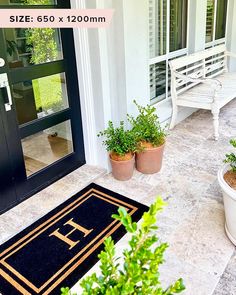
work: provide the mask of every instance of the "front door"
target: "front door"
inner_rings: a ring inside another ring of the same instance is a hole
[[[73,31],[69,29],[11,29],[0,29],[0,144],[0,212],[4,211],[66,174],[85,163],[81,117],[73,35]],[[70,1],[40,0],[0,0],[0,9],[27,6],[24,8],[64,8]]]

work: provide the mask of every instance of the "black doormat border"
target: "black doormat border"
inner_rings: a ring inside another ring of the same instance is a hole
[[[90,198],[91,196],[96,197],[117,206],[124,206],[134,221],[138,221],[144,212],[148,210],[148,207],[135,201],[93,183],[91,184],[54,209],[21,232],[0,246],[0,291],[3,295],[32,294],[60,294],[60,288],[63,286],[67,286],[72,287],[98,260],[97,256],[104,247],[103,242],[106,237],[111,235],[115,242],[122,238],[126,232],[123,226],[117,220],[113,220],[112,225],[102,231],[91,244],[86,245],[85,255],[77,255],[75,260],[67,266],[60,275],[52,280],[49,285],[43,288],[32,289],[27,282],[22,282],[22,278],[12,272],[9,268],[4,259],[12,252],[29,238],[38,234],[52,221],[62,218],[63,214],[74,207],[78,206]],[[99,235],[99,241],[97,238]]]

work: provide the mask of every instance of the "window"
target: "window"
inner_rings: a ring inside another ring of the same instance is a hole
[[[169,23],[170,23],[169,44],[169,51],[172,52],[186,47],[186,38],[187,18],[187,1],[170,0],[170,18]]]
[[[188,0],[149,0],[149,52],[150,58],[149,62],[150,68],[150,95],[151,103],[156,103],[166,98],[168,93],[170,81],[168,70],[168,60],[174,57],[182,55],[187,53],[187,22]]]
[[[226,23],[227,13],[227,7],[228,1],[226,0],[207,0],[207,6],[206,27],[206,40],[207,45],[214,45],[211,43],[217,43],[217,39],[218,40],[225,38]]]

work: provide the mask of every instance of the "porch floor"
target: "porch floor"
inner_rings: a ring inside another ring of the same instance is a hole
[[[161,266],[160,271],[162,280],[164,285],[172,282],[179,277],[183,277],[187,290],[181,294],[196,295],[231,295],[236,294],[236,254],[235,247],[227,238],[224,231],[224,211],[221,191],[217,182],[217,172],[222,163],[225,153],[230,151],[229,139],[236,135],[236,121],[235,117],[236,99],[222,109],[220,115],[220,138],[216,143],[213,139],[212,115],[207,111],[199,111],[178,125],[171,131],[167,141],[162,171],[153,175],[144,175],[136,171],[131,181],[121,182],[117,181],[109,174],[104,174],[104,170],[99,168],[85,165],[36,195],[0,216],[0,243],[6,240],[55,207],[88,183],[96,178],[95,182],[101,185],[145,204],[150,205],[155,199],[157,195],[161,195],[168,204],[164,211],[159,215],[157,224],[159,225],[158,234],[162,242],[166,241],[171,245],[166,252],[166,263]],[[117,254],[127,245],[128,236],[124,236],[117,244]],[[98,267],[97,263],[89,272],[94,272]],[[78,283],[73,289],[73,291],[79,290]]]

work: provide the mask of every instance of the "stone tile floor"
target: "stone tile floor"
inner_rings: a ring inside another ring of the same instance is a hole
[[[171,282],[180,277],[184,279],[187,289],[181,294],[190,295],[236,295],[236,254],[235,247],[227,238],[224,231],[224,211],[221,192],[217,182],[217,172],[222,163],[225,153],[230,151],[229,139],[236,136],[236,120],[235,116],[236,104],[236,99],[223,108],[220,115],[220,138],[216,143],[213,139],[212,115],[207,111],[199,111],[178,125],[171,131],[167,141],[162,171],[153,175],[144,175],[136,171],[132,179],[125,182],[116,181],[110,174],[105,174],[104,170],[86,165],[72,173],[18,206],[0,216],[0,242],[5,240],[37,219],[65,200],[65,196],[67,197],[78,191],[89,182],[95,179],[96,183],[148,205],[154,201],[157,195],[161,195],[169,204],[159,216],[158,221],[159,228],[158,233],[162,241],[166,241],[171,245],[166,252],[166,263],[161,266],[160,271],[162,280],[164,285]],[[128,237],[126,234],[117,244],[117,254],[121,253],[122,249],[127,246]],[[99,264],[96,264],[88,273],[97,271]],[[72,289],[79,292],[79,283]]]

